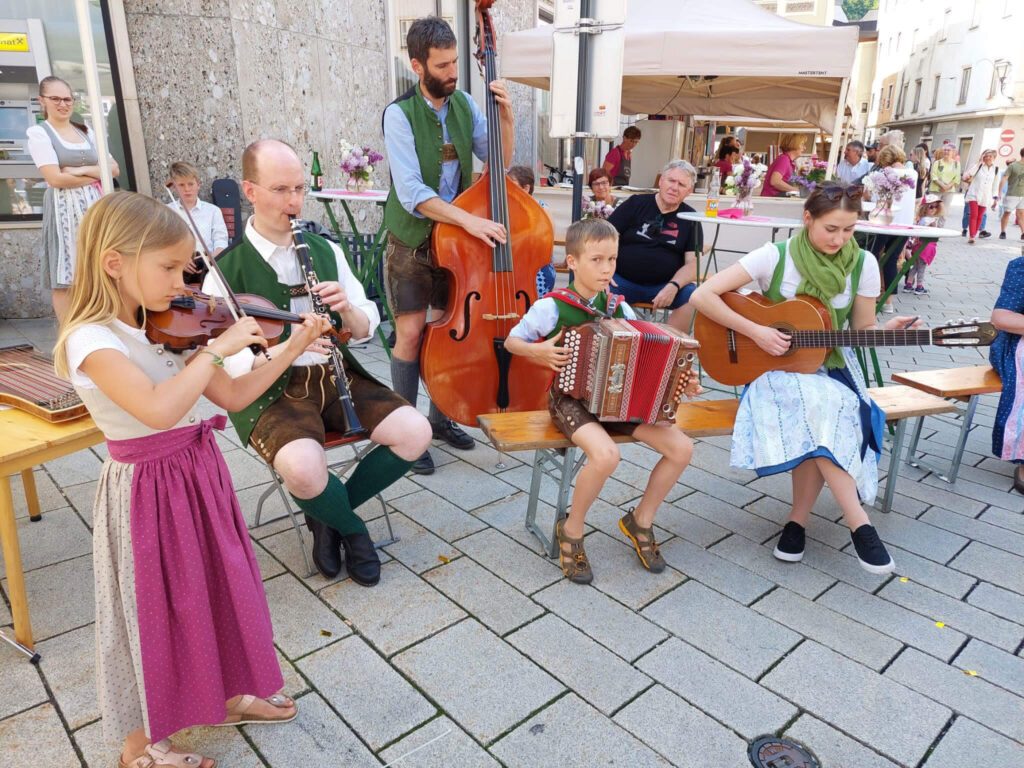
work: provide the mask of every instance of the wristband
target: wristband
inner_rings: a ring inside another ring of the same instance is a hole
[[[677,291],[677,293],[682,290],[682,286],[677,282],[675,280],[671,280],[667,283],[676,287]]]
[[[213,365],[217,367],[224,368],[224,358],[215,352],[208,348],[204,347],[204,348],[199,350],[199,353],[203,353],[208,354],[213,357]]]

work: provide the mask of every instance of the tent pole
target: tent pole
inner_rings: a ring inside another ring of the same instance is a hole
[[[576,158],[583,158],[585,143],[581,135],[587,128],[587,117],[589,110],[589,87],[588,82],[590,74],[588,70],[590,59],[589,51],[590,45],[590,36],[580,26],[579,31],[578,69],[575,131],[577,135],[573,139],[570,166],[573,170],[572,221],[579,221],[582,216],[583,168],[576,168]],[[580,9],[580,19],[591,19],[591,0],[581,0]]]
[[[114,189],[109,160],[108,146],[101,100],[98,70],[89,14],[88,0],[75,0],[75,7],[82,50],[87,93],[92,120],[92,128],[95,136],[102,187],[105,195]]]
[[[827,177],[832,177],[835,173],[840,145],[842,144],[842,136],[841,136],[843,120],[849,83],[849,77],[844,77],[842,81],[834,124],[832,132],[832,140],[828,158],[828,166],[826,170]]]

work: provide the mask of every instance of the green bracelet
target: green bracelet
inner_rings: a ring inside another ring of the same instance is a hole
[[[215,352],[205,347],[198,352],[203,353],[208,354],[213,357],[213,365],[222,368],[224,367],[224,358]]]

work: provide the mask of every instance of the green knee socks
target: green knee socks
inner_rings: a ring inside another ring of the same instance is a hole
[[[366,524],[353,512],[353,506],[345,485],[333,473],[328,473],[328,481],[324,490],[318,495],[310,499],[301,499],[292,495],[292,497],[303,512],[334,529],[343,536],[367,532]]]
[[[348,493],[348,500],[353,510],[391,485],[405,474],[414,462],[400,458],[387,446],[379,445],[359,461],[356,468],[345,485]]]

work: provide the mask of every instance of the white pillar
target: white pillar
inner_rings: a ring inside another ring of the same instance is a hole
[[[87,93],[92,119],[92,126],[95,136],[102,187],[105,194],[113,191],[113,182],[109,160],[108,145],[106,133],[105,118],[102,107],[98,70],[90,20],[88,0],[75,0],[75,6],[82,51]]]
[[[840,146],[842,142],[842,127],[845,111],[847,92],[850,78],[846,77],[842,81],[834,124],[832,132],[832,140],[828,158],[828,167],[826,170],[827,177],[833,176],[836,168]]]

